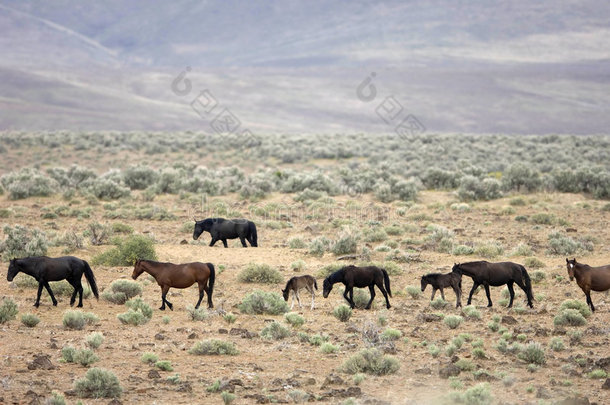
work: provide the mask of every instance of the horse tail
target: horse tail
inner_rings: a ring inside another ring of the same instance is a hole
[[[209,279],[208,280],[208,284],[209,288],[208,293],[209,298],[211,299],[213,291],[215,280],[215,268],[213,264],[211,263],[207,263],[207,265],[210,271]]]
[[[526,288],[526,292],[528,297],[530,301],[533,301],[534,299],[533,295],[531,279],[524,266],[520,265],[521,274],[525,284]]]
[[[385,288],[389,296],[392,297],[392,293],[391,292],[389,275],[385,269],[381,269],[383,274]]]
[[[248,221],[249,223],[249,230],[252,240],[252,247],[258,247],[257,238],[257,233],[256,226],[253,221]]]
[[[88,262],[83,260],[85,277],[87,281],[90,286],[93,293],[96,299],[99,299],[99,293],[95,277],[92,270],[89,265]]]

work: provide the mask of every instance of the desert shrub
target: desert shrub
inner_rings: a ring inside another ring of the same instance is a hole
[[[451,210],[462,212],[470,212],[471,210],[471,208],[469,204],[465,203],[454,203],[450,205]]]
[[[239,353],[234,344],[231,342],[215,339],[214,339],[197,342],[189,351],[190,354],[199,355],[236,355]]]
[[[329,250],[332,242],[328,238],[324,237],[319,237],[312,240],[309,245],[309,253],[314,256],[323,256],[324,253]]]
[[[476,369],[476,365],[474,364],[470,361],[466,359],[460,359],[454,363],[457,367],[459,367],[461,371],[473,371]]]
[[[474,252],[475,254],[484,258],[490,259],[494,258],[503,254],[504,250],[503,246],[499,242],[495,241],[489,241],[482,244],[476,246]]]
[[[382,242],[388,239],[388,235],[385,231],[385,230],[377,228],[378,229],[373,229],[368,231],[364,233],[364,242]]]
[[[303,239],[299,237],[294,237],[289,239],[288,240],[288,244],[290,249],[303,249],[307,247],[307,245]]]
[[[445,190],[454,189],[458,187],[459,183],[460,173],[453,171],[448,171],[433,167],[427,170],[424,175],[422,181],[424,185],[427,189],[440,190]]]
[[[438,297],[432,301],[431,300],[429,305],[434,309],[436,309],[438,310],[446,307],[449,303],[446,301],[441,298],[443,297]]]
[[[123,172],[123,180],[126,186],[133,190],[141,190],[145,189],[155,183],[158,177],[158,173],[153,169],[146,166],[140,165],[133,165],[126,168]]]
[[[546,363],[545,353],[543,347],[537,342],[532,342],[522,347],[522,348],[518,356],[519,358],[530,364],[542,365]]]
[[[426,231],[429,233],[425,239],[427,246],[434,249],[435,251],[443,253],[450,253],[453,248],[453,243],[454,233],[443,226],[431,224],[426,227]]]
[[[365,373],[375,375],[386,375],[396,373],[400,367],[398,360],[393,357],[384,355],[381,351],[375,348],[365,349],[347,359],[342,366],[343,371],[349,374]]]
[[[586,324],[586,319],[578,310],[574,309],[563,309],[555,316],[554,321],[554,325],[559,326],[581,326]]]
[[[587,376],[592,379],[600,379],[608,377],[608,373],[606,373],[606,371],[601,369],[597,369],[588,373]]]
[[[473,358],[480,359],[485,359],[486,357],[486,355],[484,349],[480,347],[476,347],[474,348],[473,348],[471,353],[472,353]]]
[[[325,354],[330,354],[335,353],[338,351],[338,347],[337,346],[327,342],[325,343],[323,343],[320,347],[320,351]]]
[[[273,292],[267,292],[259,290],[255,290],[255,291],[245,296],[238,307],[242,313],[251,314],[258,314],[279,315],[288,312],[288,305],[280,294]]]
[[[396,224],[391,224],[393,225],[387,226],[384,229],[387,235],[396,236],[402,235],[403,233],[403,229],[400,225]]]
[[[415,181],[411,180],[400,180],[394,184],[392,188],[392,193],[397,196],[399,200],[404,201],[412,201],[416,200],[419,186]]]
[[[328,341],[328,336],[317,334],[309,337],[308,338],[308,343],[314,346],[321,346],[324,342]]]
[[[428,351],[431,356],[435,358],[439,355],[441,350],[440,349],[439,347],[433,344],[428,346]]]
[[[305,269],[306,267],[306,262],[300,259],[291,263],[290,266],[293,271],[301,271]]]
[[[383,340],[390,341],[394,341],[400,339],[401,336],[402,338],[402,332],[399,330],[390,328],[386,328],[381,334],[381,339]]]
[[[153,311],[151,307],[138,297],[139,298],[133,298],[124,304],[129,308],[127,312],[119,314],[117,314],[117,318],[122,323],[136,326],[144,324],[148,322],[152,317]]]
[[[187,312],[191,321],[203,321],[208,318],[208,313],[206,309],[204,308],[195,308],[194,306],[190,305],[186,307]]]
[[[583,301],[569,299],[562,302],[560,306],[560,311],[566,309],[572,309],[576,310],[581,313],[582,317],[588,318],[592,313],[587,303]]]
[[[529,256],[532,254],[532,250],[530,246],[524,243],[520,243],[510,252],[511,256]]]
[[[34,327],[40,322],[40,318],[34,314],[28,314],[30,313],[22,315],[21,319],[21,323],[27,327]]]
[[[443,320],[444,322],[449,328],[454,329],[456,328],[462,323],[463,319],[461,316],[453,315],[447,315]]]
[[[158,356],[154,353],[150,352],[146,352],[144,353],[143,353],[140,359],[142,363],[155,364],[158,360]]]
[[[228,405],[232,403],[235,400],[236,396],[236,395],[230,392],[226,391],[222,391],[221,394],[221,398],[223,402],[224,405]]]
[[[123,239],[114,241],[115,247],[105,251],[97,255],[92,259],[92,263],[97,265],[118,266],[133,266],[137,259],[157,260],[157,256],[155,251],[154,242],[151,238],[143,235],[130,235]]]
[[[339,239],[335,241],[331,248],[332,253],[336,255],[342,255],[354,253],[357,251],[358,240],[357,236],[350,233],[342,234]]]
[[[266,264],[249,263],[238,275],[238,281],[246,283],[252,283],[275,284],[282,282],[283,278],[280,272],[276,269]]]
[[[262,338],[273,340],[280,340],[285,338],[290,335],[290,330],[282,325],[278,321],[274,321],[267,324],[262,330],[260,334]]]
[[[3,324],[11,320],[15,319],[18,312],[18,308],[16,303],[12,299],[8,298],[4,298],[0,307],[0,324]]]
[[[543,225],[551,225],[555,223],[556,222],[556,218],[553,214],[545,213],[538,213],[531,216],[531,220],[534,224]]]
[[[526,257],[524,261],[524,266],[527,268],[541,268],[545,266],[544,262],[543,262],[535,257]]]
[[[160,360],[156,362],[155,363],[155,367],[163,371],[173,371],[173,367],[170,361],[166,360]]]
[[[83,366],[87,367],[95,362],[99,361],[99,357],[90,349],[81,349],[73,351],[75,352],[72,355],[72,362],[80,364]]]
[[[473,319],[477,320],[481,319],[481,316],[480,311],[477,310],[476,307],[472,306],[473,305],[469,305],[464,307],[462,311],[464,315],[467,319]]]
[[[533,272],[532,272],[530,276],[532,282],[537,284],[544,280],[546,278],[546,274],[542,271],[538,270]]]
[[[90,334],[85,338],[86,340],[87,345],[93,349],[97,349],[103,342],[104,338],[102,333],[98,332],[94,332]]]
[[[483,200],[490,200],[502,197],[501,184],[498,180],[491,178],[486,178],[482,180],[472,175],[465,175],[460,180],[460,185],[458,189],[458,196],[462,201]]]
[[[549,347],[554,351],[563,351],[565,347],[565,346],[561,337],[555,337],[551,338],[551,340],[549,344]]]
[[[463,392],[452,392],[450,396],[452,402],[457,403],[463,403],[469,405],[489,405],[493,403],[493,396],[492,398],[490,387],[488,383],[481,383],[469,388]]]
[[[48,247],[48,242],[45,233],[37,229],[30,229],[20,225],[15,225],[13,228],[7,225],[2,229],[7,238],[0,244],[0,251],[4,260],[8,260],[16,258],[35,256],[42,256],[46,255]]]
[[[228,324],[231,324],[235,322],[237,318],[233,313],[228,313],[224,315],[223,318]]]
[[[527,204],[524,198],[522,197],[515,197],[510,199],[509,204],[512,206],[526,206]]]
[[[73,231],[66,231],[62,236],[58,238],[54,241],[54,245],[59,246],[66,246],[61,253],[68,254],[78,249],[82,249],[84,246],[84,240],[80,235]]]
[[[30,168],[24,168],[18,171],[11,172],[0,177],[0,182],[2,186],[8,193],[11,200],[24,199],[33,196],[48,196],[56,192],[59,187],[58,183],[53,179],[46,176],[36,169]]]
[[[406,289],[407,294],[413,299],[418,299],[422,294],[421,288],[420,287],[412,286],[407,286]]]
[[[333,314],[336,318],[342,322],[346,322],[350,319],[352,314],[352,310],[348,305],[342,304],[334,308],[333,313]]]
[[[392,192],[391,185],[385,182],[380,182],[375,186],[374,193],[375,197],[380,201],[384,203],[389,203],[395,200],[396,196]]]
[[[120,183],[112,179],[101,177],[87,183],[86,190],[92,194],[97,198],[101,200],[110,200],[122,198],[130,195],[130,189],[121,185]]]
[[[66,405],[65,398],[62,394],[56,391],[52,391],[51,396],[52,397],[47,398],[45,402],[45,405]]]
[[[104,291],[101,295],[103,299],[113,303],[122,305],[130,299],[134,297],[142,294],[142,288],[140,284],[134,281],[128,280],[118,279],[120,280],[114,280]]]
[[[490,321],[487,325],[489,329],[493,332],[497,332],[500,328],[500,324],[496,322],[492,321]]]
[[[563,235],[559,232],[554,232],[548,235],[548,240],[549,246],[548,253],[555,255],[572,255],[578,252],[583,251],[593,251],[593,244],[589,241],[574,240],[574,239],[568,236]]]
[[[455,245],[452,250],[451,252],[453,255],[457,255],[461,256],[470,255],[474,253],[474,248],[470,246],[466,245]]]
[[[113,223],[111,226],[112,232],[115,233],[132,234],[134,231],[133,227],[127,224],[121,223]]]
[[[87,322],[84,315],[81,311],[68,310],[64,314],[62,322],[65,327],[69,329],[82,330]]]
[[[87,371],[84,378],[76,381],[74,385],[74,389],[77,395],[82,398],[115,398],[121,396],[122,390],[118,378],[110,371],[98,368],[92,368]]]
[[[523,163],[515,163],[508,168],[503,174],[502,179],[502,184],[505,190],[512,190],[524,192],[530,192],[537,191],[540,187],[542,183],[538,171]]]
[[[284,315],[284,318],[287,323],[294,327],[298,327],[303,325],[305,322],[305,318],[298,314],[299,313],[292,312]]]
[[[92,245],[102,245],[107,243],[112,232],[111,228],[98,222],[93,222],[88,224],[87,228],[84,232],[84,236],[87,237]]]

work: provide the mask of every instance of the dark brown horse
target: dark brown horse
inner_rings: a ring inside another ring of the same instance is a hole
[[[323,283],[323,295],[326,299],[332,289],[333,284],[338,283],[343,283],[346,287],[343,295],[353,309],[355,306],[353,299],[353,288],[356,287],[360,288],[369,287],[370,293],[370,300],[364,309],[370,309],[373,300],[375,296],[374,286],[376,285],[385,297],[386,303],[388,310],[391,306],[389,302],[388,295],[391,297],[390,280],[386,270],[374,266],[360,267],[350,265],[344,267],[328,276]]]
[[[171,310],[173,310],[173,306],[166,298],[168,292],[171,287],[184,289],[191,286],[195,283],[198,283],[199,291],[199,298],[195,308],[199,308],[205,292],[208,296],[208,308],[213,308],[212,297],[215,278],[215,270],[213,264],[197,262],[181,264],[165,263],[147,260],[137,260],[135,264],[132,277],[135,281],[143,272],[147,272],[154,277],[161,288],[162,294],[162,306],[158,309],[165,310],[166,303]]]
[[[8,282],[12,281],[17,274],[21,272],[34,277],[39,283],[35,307],[39,306],[43,286],[47,290],[52,300],[54,306],[57,306],[57,301],[53,293],[49,284],[50,281],[59,281],[65,279],[74,287],[74,291],[71,297],[70,302],[71,307],[75,302],[77,292],[79,295],[79,302],[77,307],[82,307],[83,289],[81,281],[83,273],[95,297],[99,299],[98,289],[94,275],[89,265],[86,261],[80,259],[72,256],[67,256],[56,258],[52,258],[44,256],[39,256],[20,259],[11,259],[9,267],[7,277]]]
[[[432,292],[431,301],[433,300],[437,290],[440,290],[443,301],[445,298],[443,288],[451,287],[456,295],[456,308],[461,307],[461,294],[462,292],[461,281],[462,275],[460,270],[456,270],[446,274],[434,273],[422,276],[421,281],[421,291],[423,292],[429,283],[432,287]]]
[[[467,305],[471,305],[471,300],[474,292],[478,286],[483,285],[485,289],[488,301],[488,307],[492,306],[489,287],[496,286],[507,285],[510,295],[509,309],[513,306],[514,293],[513,284],[515,283],[526,293],[528,304],[533,309],[533,295],[531,281],[526,269],[521,265],[516,263],[510,262],[490,263],[486,261],[479,261],[453,265],[453,271],[460,270],[462,274],[471,277],[474,283],[469,295]]]
[[[581,263],[577,263],[576,259],[569,260],[566,258],[568,274],[571,281],[575,278],[578,285],[586,295],[586,301],[592,311],[596,311],[590,296],[590,291],[595,291],[602,292],[610,289],[610,265],[596,267],[592,267],[586,264]]]
[[[311,305],[311,310],[315,309],[314,308],[315,302],[314,303],[315,296],[314,287],[316,291],[318,289],[317,284],[315,278],[309,275],[303,275],[301,276],[296,276],[289,279],[285,287],[282,291],[285,301],[288,301],[289,296],[291,291],[293,292],[292,297],[292,303],[290,309],[292,310],[294,303],[294,299],[296,295],[296,298],[300,309],[302,307],[298,293],[299,289],[306,289],[310,293],[312,298]]]

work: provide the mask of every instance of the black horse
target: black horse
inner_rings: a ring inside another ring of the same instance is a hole
[[[531,281],[529,276],[524,266],[516,263],[510,262],[490,263],[486,261],[478,261],[459,264],[454,264],[453,271],[459,270],[463,274],[472,278],[474,283],[469,295],[467,305],[471,305],[471,300],[474,292],[479,285],[483,285],[485,289],[488,301],[488,307],[492,307],[492,302],[490,296],[489,286],[496,286],[507,285],[510,295],[509,309],[513,306],[514,293],[513,284],[515,283],[526,293],[528,304],[533,309],[533,295]]]
[[[386,270],[374,266],[360,267],[350,265],[344,267],[328,276],[323,283],[323,297],[327,298],[332,288],[333,284],[338,283],[343,283],[346,287],[343,295],[353,309],[355,306],[353,299],[353,288],[356,287],[360,288],[369,287],[370,293],[370,300],[364,309],[370,309],[373,300],[375,296],[374,286],[376,285],[385,297],[386,303],[388,310],[391,306],[389,302],[388,295],[391,297],[390,280]]]
[[[193,235],[193,239],[197,240],[201,234],[205,231],[209,232],[212,238],[209,246],[213,246],[218,240],[222,241],[225,248],[228,248],[227,239],[232,239],[239,238],[243,247],[247,247],[246,239],[252,247],[258,247],[257,240],[257,233],[255,224],[251,221],[243,219],[235,219],[229,220],[222,218],[208,218],[200,221],[196,221]]]
[[[460,270],[455,270],[447,274],[433,273],[422,276],[421,281],[421,291],[423,292],[429,283],[432,287],[432,293],[431,300],[433,300],[437,290],[440,290],[442,299],[445,300],[443,289],[448,287],[452,288],[456,295],[456,308],[461,307],[461,295],[462,291],[461,282],[462,274]]]
[[[20,272],[34,277],[39,283],[35,307],[39,306],[43,286],[46,288],[52,300],[54,306],[57,306],[57,301],[49,285],[49,281],[59,281],[65,279],[74,287],[74,291],[71,297],[70,303],[71,307],[75,301],[77,292],[79,295],[79,300],[78,307],[82,307],[83,289],[81,281],[82,275],[84,274],[96,299],[99,299],[98,289],[94,275],[89,265],[86,261],[80,259],[72,256],[67,256],[56,258],[52,258],[43,256],[18,259],[11,259],[7,276],[9,283]]]

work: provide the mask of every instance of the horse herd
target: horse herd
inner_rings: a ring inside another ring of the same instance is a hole
[[[467,305],[471,304],[473,294],[480,285],[484,287],[488,302],[488,308],[492,306],[489,287],[506,285],[510,294],[509,309],[513,304],[515,283],[525,292],[528,305],[533,308],[533,294],[531,280],[524,266],[510,262],[491,263],[486,260],[455,264],[449,274],[434,273],[421,276],[421,291],[425,290],[428,284],[432,286],[432,300],[439,289],[444,300],[444,288],[451,287],[456,295],[456,308],[461,307],[462,286],[461,282],[463,274],[473,279],[473,285],[468,298]],[[82,307],[83,288],[81,281],[83,273],[95,297],[99,298],[97,283],[92,270],[86,261],[72,256],[53,258],[39,256],[11,260],[8,269],[7,280],[11,282],[20,271],[38,280],[38,291],[34,306],[38,307],[43,287],[47,290],[55,307],[57,302],[49,284],[50,281],[67,280],[74,288],[70,303],[71,307],[79,294],[78,307]],[[154,277],[161,288],[162,310],[167,306],[173,311],[173,306],[166,298],[170,288],[188,288],[197,282],[199,290],[199,297],[195,308],[199,307],[204,295],[207,294],[208,307],[213,308],[212,296],[215,282],[215,268],[213,264],[197,262],[181,264],[166,263],[137,259],[131,277],[136,280],[144,271]],[[345,287],[343,295],[351,308],[355,308],[353,297],[353,288],[369,288],[370,298],[365,308],[369,310],[375,297],[375,285],[384,296],[387,308],[391,307],[389,300],[392,296],[389,276],[386,270],[375,266],[358,267],[349,264],[334,272],[323,280],[323,297],[327,298],[335,283],[342,283]],[[204,231],[210,232],[212,239],[210,246],[220,239],[227,248],[227,239],[239,238],[243,246],[247,248],[246,239],[252,247],[258,247],[256,227],[253,222],[245,220],[226,220],[222,218],[209,218],[195,222],[193,238],[197,239]],[[610,265],[593,267],[565,258],[570,282],[574,279],[586,295],[586,300],[591,310],[596,311],[590,296],[590,291],[605,291],[610,289]],[[292,310],[295,297],[301,308],[299,290],[305,289],[312,295],[311,310],[315,305],[315,292],[317,285],[315,278],[309,275],[303,275],[290,278],[282,292],[286,302],[292,292]]]

